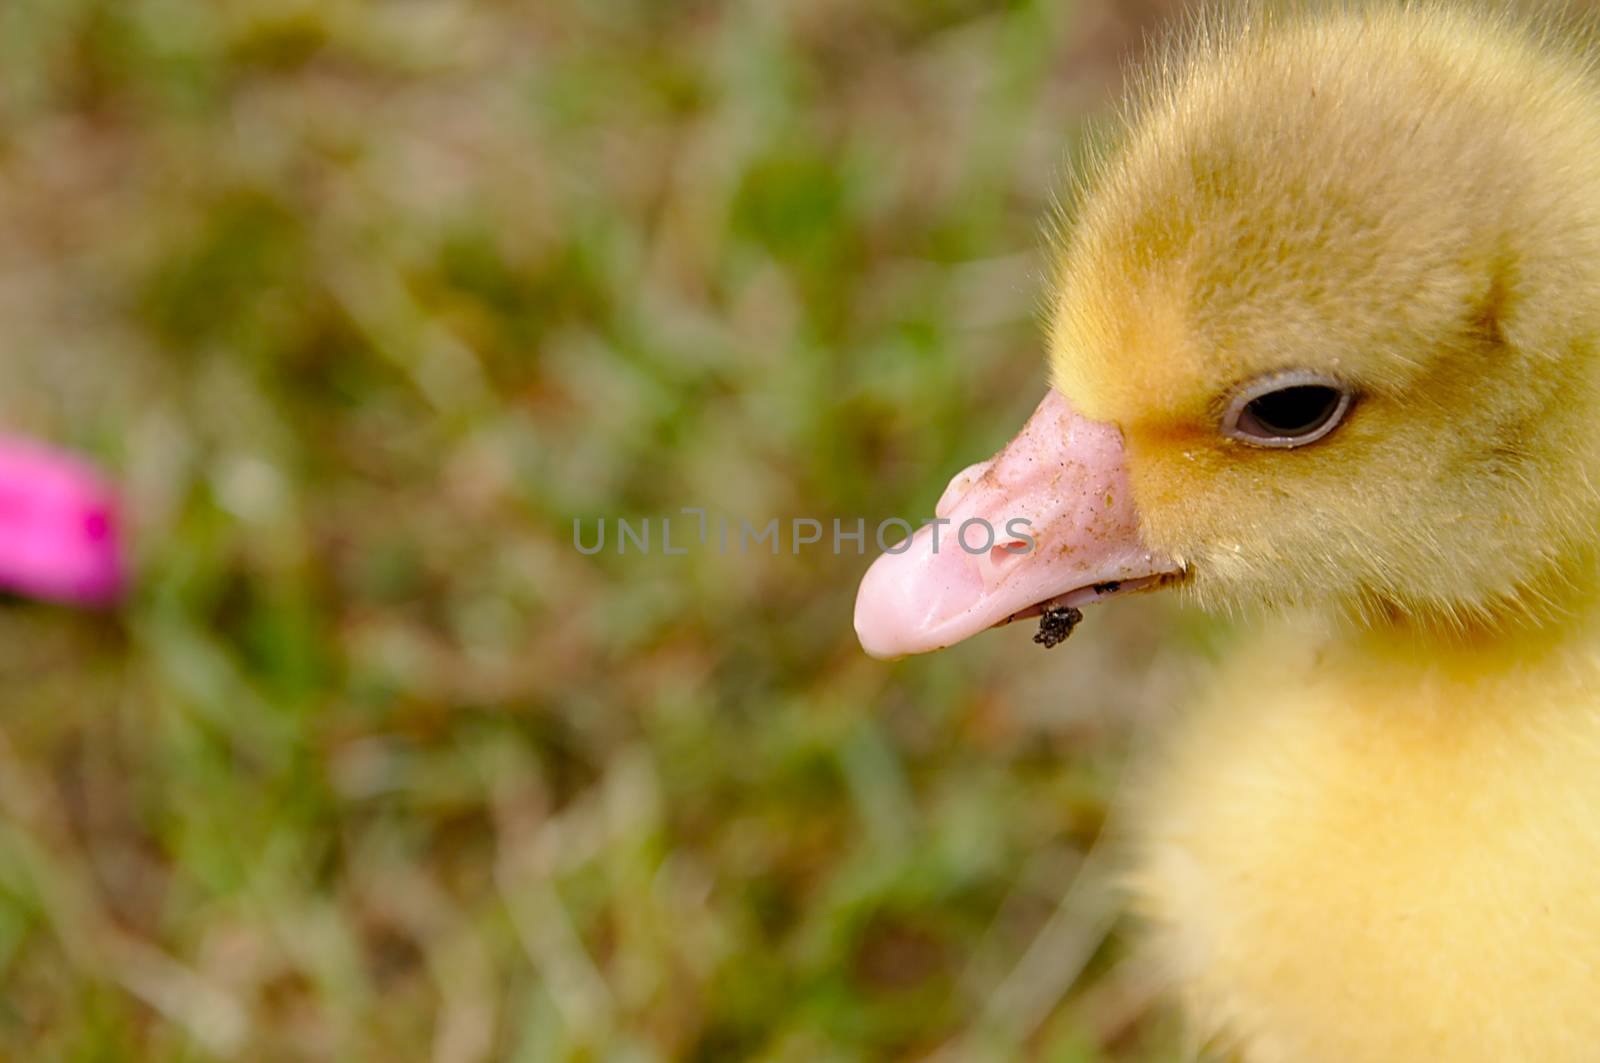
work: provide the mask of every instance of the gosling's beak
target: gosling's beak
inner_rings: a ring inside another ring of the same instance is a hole
[[[854,623],[863,648],[874,657],[890,658],[944,648],[997,624],[1040,613],[1049,606],[1077,606],[1117,594],[1156,586],[1181,576],[1181,565],[1144,545],[1126,473],[1121,435],[1116,426],[1085,419],[1052,389],[1017,436],[991,460],[969,467],[953,479],[935,509],[942,522],[927,526],[871,566],[859,588]]]
[[[32,597],[91,606],[110,604],[125,587],[115,491],[93,470],[79,460],[30,441],[0,438],[0,588]]]

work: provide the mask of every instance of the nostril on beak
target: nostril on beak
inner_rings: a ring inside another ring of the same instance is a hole
[[[996,571],[1002,571],[1011,564],[1026,556],[1028,552],[1028,544],[1020,541],[998,544],[989,551],[989,564]]]

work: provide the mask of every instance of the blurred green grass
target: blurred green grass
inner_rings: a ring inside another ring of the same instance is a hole
[[[1179,1043],[1115,911],[1101,839],[1136,725],[1158,718],[1184,665],[1162,603],[1128,602],[1098,613],[1069,646],[1046,657],[1018,629],[893,667],[864,659],[849,627],[853,588],[868,559],[850,552],[580,556],[571,522],[669,516],[690,505],[737,520],[923,517],[951,473],[1000,444],[1040,395],[1041,222],[1090,115],[1107,107],[1122,64],[1166,7],[1073,0],[450,3],[17,0],[0,7],[0,406],[3,423],[93,452],[126,480],[142,584],[118,616],[87,617],[13,604],[0,624],[0,1052],[28,1058],[578,1060],[1175,1059]]]

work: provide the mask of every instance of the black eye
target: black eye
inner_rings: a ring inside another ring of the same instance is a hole
[[[1344,385],[1312,373],[1293,372],[1275,375],[1246,388],[1234,398],[1224,418],[1222,428],[1224,433],[1243,442],[1262,447],[1291,448],[1306,445],[1324,438],[1343,420],[1351,404],[1353,392]]]

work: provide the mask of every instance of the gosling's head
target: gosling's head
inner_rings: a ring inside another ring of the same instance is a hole
[[[1600,100],[1581,64],[1536,31],[1424,7],[1240,19],[1201,27],[1164,53],[1101,159],[1084,178],[1061,243],[1049,337],[1053,394],[1011,448],[955,481],[940,506],[952,519],[1030,517],[1030,540],[983,555],[931,550],[925,535],[868,573],[856,619],[867,649],[888,655],[934,648],[1048,602],[1076,603],[1179,578],[1209,607],[1304,604],[1362,618],[1403,616],[1443,626],[1536,616],[1571,582],[1600,510],[1588,477],[1600,455],[1600,351]]]

